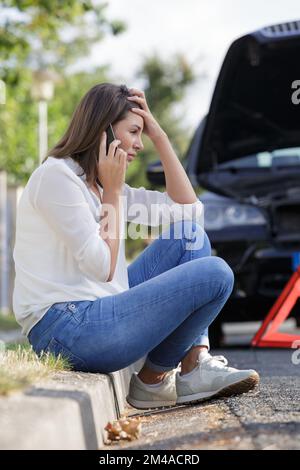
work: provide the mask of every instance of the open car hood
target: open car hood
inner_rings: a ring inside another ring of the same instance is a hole
[[[284,182],[287,187],[300,183],[300,164],[284,166],[253,168],[236,168],[234,163],[241,158],[260,153],[300,146],[300,103],[300,67],[300,20],[288,23],[270,26],[237,39],[230,47],[222,65],[212,98],[208,114],[198,127],[187,153],[187,171],[192,181],[221,194],[245,196],[265,194]]]

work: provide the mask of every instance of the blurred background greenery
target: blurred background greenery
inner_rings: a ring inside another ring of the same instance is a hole
[[[49,147],[53,146],[64,132],[76,105],[88,89],[95,84],[106,81],[120,84],[119,78],[112,75],[109,62],[93,69],[72,71],[72,66],[80,63],[80,59],[87,56],[92,45],[102,40],[107,35],[122,35],[128,26],[119,18],[108,21],[106,11],[109,2],[74,0],[61,1],[57,0],[3,0],[0,6],[0,77],[6,85],[6,105],[0,107],[0,167],[8,172],[8,183],[25,185],[30,175],[39,164],[37,128],[38,124],[38,111],[37,104],[31,96],[33,70],[44,69],[56,73],[55,93],[48,105],[48,133]],[[182,101],[188,88],[196,78],[191,66],[182,54],[176,54],[165,61],[156,54],[145,55],[135,78],[138,83],[142,83],[151,110],[168,135],[179,158],[184,155],[193,131],[185,123],[185,116],[174,112],[175,107]],[[153,189],[147,181],[145,171],[149,162],[159,160],[151,141],[144,136],[145,149],[139,158],[129,166],[125,181],[132,186]],[[126,244],[126,256],[131,260],[146,246],[147,241],[141,239],[135,240],[128,238]],[[126,83],[130,87],[136,83]]]

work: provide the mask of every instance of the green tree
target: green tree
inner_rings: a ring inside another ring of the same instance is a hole
[[[93,43],[102,39],[106,33],[116,35],[122,33],[126,27],[125,23],[119,20],[110,21],[106,19],[105,12],[109,2],[97,2],[90,0],[4,0],[0,7],[0,49],[1,59],[0,76],[7,84],[17,85],[22,78],[24,68],[40,68],[44,67],[56,69],[60,71],[72,64],[79,58],[87,55]]]
[[[37,103],[33,101],[30,94],[31,80],[31,71],[25,70],[18,87],[8,87],[7,100],[6,104],[0,108],[0,167],[5,168],[8,173],[8,183],[25,185],[30,175],[38,165],[38,110]],[[108,76],[108,65],[94,69],[92,73],[81,72],[63,77],[56,86],[54,98],[49,104],[48,113],[48,124],[49,148],[53,146],[64,133],[74,110],[84,93],[95,84],[110,80]]]
[[[75,75],[74,79],[67,74],[68,68],[82,57],[87,55],[92,45],[103,38],[106,33],[116,35],[125,31],[125,23],[119,20],[107,21],[105,13],[108,3],[89,0],[68,0],[63,2],[59,0],[4,0],[0,7],[0,52],[1,56],[0,77],[7,84],[7,103],[0,106],[0,167],[9,171],[9,182],[25,183],[38,162],[37,133],[37,107],[30,95],[32,79],[32,70],[40,68],[57,71],[63,79],[57,87],[56,97],[49,110],[49,130],[50,144],[62,131],[69,116],[68,112],[79,99],[80,89],[82,95],[82,88]],[[109,68],[103,67],[100,76],[98,69],[94,74],[101,82],[105,77],[103,72]],[[65,92],[66,88],[71,96],[67,100]],[[86,80],[92,82],[92,73],[90,78],[85,74]]]

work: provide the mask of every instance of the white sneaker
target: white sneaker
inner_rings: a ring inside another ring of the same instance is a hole
[[[126,398],[127,402],[134,407],[140,409],[145,409],[176,405],[176,398],[177,400],[175,378],[176,373],[179,369],[177,368],[167,373],[161,383],[153,387],[146,384],[139,378],[136,371],[131,377],[129,388],[129,392]]]
[[[178,371],[176,375],[177,404],[182,404],[218,396],[229,396],[247,392],[256,386],[259,382],[259,374],[254,370],[239,370],[231,367],[227,367],[228,362],[224,356],[212,356],[207,352],[199,352],[199,358],[198,363],[195,369],[189,373],[182,376]]]

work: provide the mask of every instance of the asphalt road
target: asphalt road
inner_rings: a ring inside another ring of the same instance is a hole
[[[240,368],[255,368],[261,376],[261,381],[258,388],[246,394],[228,398],[211,400],[194,405],[175,407],[162,410],[152,410],[145,412],[128,407],[127,413],[131,416],[142,415],[142,433],[138,440],[130,442],[124,441],[101,448],[110,451],[121,449],[138,449],[149,450],[153,449],[174,450],[205,449],[300,449],[300,351],[276,349],[259,349],[243,348],[212,351],[212,354],[222,354],[228,358],[230,365]]]

